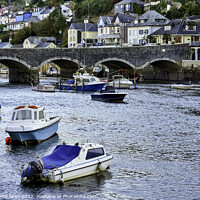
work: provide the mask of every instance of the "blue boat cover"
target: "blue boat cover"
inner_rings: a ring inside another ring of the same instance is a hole
[[[57,168],[62,166],[65,165],[78,156],[79,153],[81,148],[79,146],[63,145],[58,145],[51,154],[42,158],[42,159],[44,163],[44,169],[52,169],[56,167],[58,167]]]

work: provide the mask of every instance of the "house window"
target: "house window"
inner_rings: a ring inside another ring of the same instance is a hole
[[[140,20],[140,23],[144,23],[146,21],[144,20]]]
[[[139,40],[139,44],[143,44],[143,40],[141,40],[143,39]]]
[[[137,31],[135,29],[133,32],[134,37],[135,36],[137,36]]]
[[[148,29],[145,29],[144,33],[147,34],[148,34]]]
[[[171,30],[171,26],[164,26],[164,30],[166,31],[170,31]]]
[[[118,27],[117,29],[117,33],[119,33],[120,32]]]
[[[191,29],[191,31],[196,30],[196,26],[191,25],[187,25],[186,28],[186,30],[190,31]]]
[[[131,36],[131,30],[129,30],[129,36]]]
[[[175,43],[181,43],[181,36],[176,36],[174,37]]]
[[[143,30],[139,30],[139,34],[142,35],[143,34]]]
[[[103,29],[100,29],[100,33],[102,34],[103,33]]]

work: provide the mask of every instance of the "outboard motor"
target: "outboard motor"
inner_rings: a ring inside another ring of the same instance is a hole
[[[44,167],[44,164],[42,160],[40,159],[38,159],[38,160],[30,162],[28,166],[22,173],[21,178],[21,182],[24,183],[29,183],[31,181],[35,181],[40,180],[42,175],[42,171]]]

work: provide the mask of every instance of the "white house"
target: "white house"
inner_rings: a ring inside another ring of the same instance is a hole
[[[128,25],[128,43],[132,45],[137,44],[135,45],[141,44],[145,44],[146,42],[147,36],[161,28],[164,25],[170,21],[170,20],[153,10],[150,10],[134,20],[133,22]]]
[[[62,4],[60,5],[62,14],[65,16],[67,22],[71,22],[73,13],[72,12],[70,4],[69,6],[66,6]]]
[[[131,23],[136,17],[134,14],[120,14],[113,17],[105,17],[101,16],[98,21],[98,33],[97,40],[98,38],[98,43],[108,44],[110,45],[114,45],[118,44],[127,43],[127,25]]]

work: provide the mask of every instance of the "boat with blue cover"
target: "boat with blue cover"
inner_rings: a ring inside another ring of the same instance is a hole
[[[49,138],[55,134],[57,132],[60,119],[60,117],[52,117],[48,119],[45,117],[44,108],[39,106],[29,105],[24,105],[26,106],[22,106],[16,107],[13,111],[12,119],[11,121],[7,126],[5,131],[9,134],[12,140],[12,142],[19,142],[23,143],[30,142],[40,142]]]
[[[97,92],[93,94],[91,94],[91,98],[92,100],[108,102],[115,102],[113,103],[123,102],[124,98],[127,94],[128,93],[118,91],[117,92],[113,86],[105,86],[103,89],[98,92]]]
[[[103,81],[102,81],[97,77],[93,75],[88,74],[90,73],[84,73],[78,72],[75,74],[73,74],[73,80],[61,80],[59,86],[57,87],[61,90],[67,90],[84,91],[97,91],[101,89],[105,86],[106,83]]]
[[[31,182],[38,181],[52,182],[54,183],[59,182],[63,182],[69,180],[74,179],[104,171],[109,167],[112,159],[111,155],[106,153],[104,148],[101,144],[88,143],[80,144],[78,143],[74,145],[59,145],[55,148],[51,154],[43,157],[31,162],[26,166],[23,165],[21,171],[21,182],[26,184]]]

